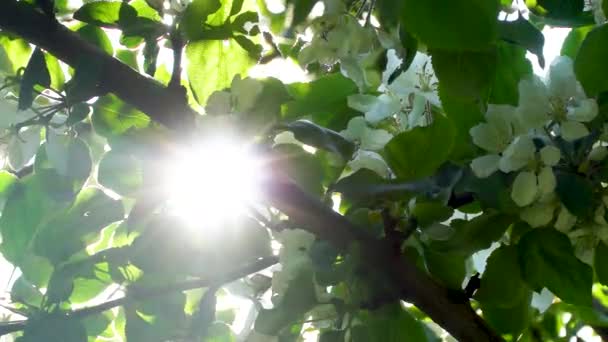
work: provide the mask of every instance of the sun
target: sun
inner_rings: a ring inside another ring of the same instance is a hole
[[[259,200],[261,171],[261,161],[252,152],[250,146],[232,139],[222,138],[215,138],[203,141],[189,149],[182,151],[176,159],[169,166],[166,183],[168,194],[168,205],[172,212],[194,226],[216,226],[236,218]]]

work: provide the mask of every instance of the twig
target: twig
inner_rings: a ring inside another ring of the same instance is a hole
[[[208,279],[201,278],[174,283],[164,286],[145,288],[140,288],[132,287],[124,297],[119,298],[93,306],[72,311],[65,314],[66,317],[81,318],[100,313],[106,311],[115,307],[122,306],[130,302],[154,297],[170,293],[183,291],[205,287],[218,287],[224,284],[234,281],[272,266],[278,262],[278,257],[272,256],[259,259],[252,263],[243,267],[224,274],[216,278]],[[16,321],[0,323],[0,336],[18,331],[23,330],[27,324],[27,320]]]

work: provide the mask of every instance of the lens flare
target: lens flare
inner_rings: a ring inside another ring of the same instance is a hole
[[[261,173],[260,168],[260,162],[245,144],[240,144],[228,139],[214,139],[201,143],[190,150],[180,154],[179,159],[173,162],[168,173],[167,189],[169,196],[168,204],[171,211],[191,224],[198,226],[216,226],[236,218],[252,204],[258,200]]]

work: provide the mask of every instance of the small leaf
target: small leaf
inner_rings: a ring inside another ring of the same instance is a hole
[[[384,149],[385,158],[387,163],[400,180],[407,181],[419,179],[432,175],[447,159],[454,143],[455,131],[450,120],[440,114],[435,114],[433,122],[431,126],[423,127],[417,127],[409,131],[401,133],[388,142]]]
[[[519,258],[523,276],[527,283],[535,290],[539,290],[545,287],[566,302],[581,305],[591,305],[592,268],[578,259],[574,254],[573,248],[568,237],[552,228],[532,229],[520,239],[518,246]]]
[[[17,134],[11,137],[8,146],[8,156],[9,166],[14,170],[19,170],[29,163],[36,153],[40,145],[40,126],[31,126],[22,130]]]
[[[82,322],[75,318],[68,318],[63,315],[57,315],[49,314],[49,315],[36,318],[28,321],[24,331],[23,336],[19,338],[19,342],[36,342],[40,341],[53,342],[82,342],[87,341],[87,336],[86,331]]]
[[[203,25],[206,21],[208,16],[218,11],[223,5],[217,0],[193,0],[188,6],[184,12],[180,24],[180,28],[188,39],[192,39],[199,36],[201,31],[203,30]]]
[[[128,18],[133,18],[137,16],[137,11],[127,3],[119,1],[97,1],[85,4],[76,11],[73,16],[74,19],[93,25],[113,28],[117,27],[120,20],[124,20]]]
[[[113,55],[113,47],[112,43],[105,32],[101,29],[97,27],[90,25],[84,25],[77,30],[77,32],[83,39],[92,44],[98,47],[104,51],[109,55]],[[95,63],[92,61],[88,61],[89,64]]]
[[[487,260],[485,270],[481,279],[481,284],[479,290],[475,293],[475,297],[482,305],[495,307],[508,308],[514,307],[524,299],[524,296],[529,296],[530,291],[523,279],[521,275],[518,259],[518,252],[516,247],[504,245],[495,250]]]
[[[18,109],[20,110],[24,110],[28,108],[32,105],[34,98],[34,85],[40,85],[44,87],[50,87],[51,83],[51,78],[47,66],[44,54],[38,47],[33,53],[23,74],[21,82],[20,89]]]
[[[590,213],[593,208],[593,187],[590,181],[572,173],[556,172],[557,183],[556,192],[559,198],[569,211],[576,216],[584,217]]]
[[[47,139],[45,144],[46,154],[49,162],[59,175],[65,176],[76,179],[87,178],[91,170],[92,164],[89,150],[87,145],[80,139],[61,134],[57,134],[51,129],[47,129]]]
[[[123,196],[134,196],[143,183],[143,171],[142,162],[133,155],[114,150],[112,150],[104,154],[99,164],[98,173],[98,181],[105,187],[110,189]]]
[[[541,31],[520,15],[516,21],[499,21],[498,30],[500,38],[504,40],[521,46],[537,56],[540,66],[544,69],[545,63],[543,54],[544,40],[544,36]]]
[[[608,263],[605,261],[608,260],[608,246],[602,241],[600,241],[595,249],[594,260],[594,264],[593,266],[598,279],[600,283],[604,285],[608,285]]]
[[[154,39],[147,39],[143,50],[144,60],[144,70],[148,75],[153,76],[156,72],[158,54],[160,49],[156,40]]]
[[[353,143],[347,140],[338,133],[334,131],[315,124],[306,120],[298,120],[285,125],[285,128],[293,133],[296,139],[297,139],[303,143],[311,146],[324,149],[338,154],[346,159],[350,159],[354,151],[355,147]]]
[[[125,103],[113,95],[107,95],[95,102],[92,118],[93,127],[98,134],[107,137],[121,135],[130,130],[135,130],[141,128],[147,127],[150,122],[150,118],[133,107]]]
[[[579,50],[587,35],[590,32],[595,28],[595,25],[590,25],[572,29],[566,37],[562,46],[560,54],[563,56],[569,56],[572,60],[576,60]]]

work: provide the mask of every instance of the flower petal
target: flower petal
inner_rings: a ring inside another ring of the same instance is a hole
[[[539,188],[537,183],[537,179],[536,175],[531,172],[525,171],[519,173],[515,179],[513,183],[513,189],[512,187],[511,197],[516,204],[521,207],[527,206],[533,202],[539,192]]]
[[[558,164],[561,157],[561,153],[559,149],[559,148],[556,147],[551,145],[547,145],[540,150],[540,153],[541,159],[544,165],[549,166],[554,166]]]
[[[498,134],[495,127],[488,123],[481,123],[471,128],[469,132],[475,145],[480,147],[487,151],[497,153],[502,152],[503,146],[498,138]]]
[[[580,96],[581,92],[574,72],[572,59],[566,56],[558,56],[552,61],[549,71],[547,81],[547,87],[551,96],[556,97],[563,100],[567,100],[571,98],[576,98]]]
[[[544,196],[550,193],[554,192],[557,183],[556,178],[551,167],[544,167],[538,174],[537,178],[538,182],[538,191],[541,196]]]
[[[532,77],[534,78],[521,80],[518,87],[519,91],[519,103],[517,111],[517,114],[521,122],[525,128],[540,128],[550,119],[549,115],[551,108],[547,89],[543,82],[537,77]]]
[[[484,178],[488,177],[492,174],[498,170],[499,160],[500,162],[500,156],[495,154],[488,155],[482,156],[474,159],[471,164],[471,168],[475,175],[479,178]]]
[[[520,214],[520,218],[529,224],[530,226],[535,228],[543,226],[549,223],[553,218],[555,207],[552,203],[537,203],[532,206],[526,208],[522,210]]]
[[[530,163],[535,157],[536,148],[532,140],[529,136],[519,136],[506,148],[502,155],[499,165],[500,170],[507,173],[518,170]]]
[[[577,217],[572,214],[568,211],[566,207],[562,205],[557,219],[555,224],[555,228],[560,231],[565,233],[569,231],[576,223]]]
[[[573,121],[565,121],[560,126],[561,135],[563,139],[570,142],[584,137],[588,135],[589,131],[585,125],[579,122]]]
[[[355,141],[360,139],[364,135],[365,131],[368,127],[365,118],[362,116],[358,116],[352,118],[347,125],[347,129],[340,132],[341,135],[350,141]]]
[[[361,138],[361,148],[373,151],[381,150],[393,137],[390,133],[382,129],[373,129],[366,127],[363,134]]]
[[[489,105],[485,117],[486,121],[490,124],[494,126],[499,136],[498,139],[507,143],[511,141],[513,134],[513,121],[517,119],[515,115],[516,111],[515,107],[508,105]]]
[[[567,117],[569,120],[581,122],[589,122],[594,119],[597,115],[599,110],[597,103],[594,99],[583,99],[577,103],[577,106],[568,106],[567,111]]]
[[[385,178],[389,176],[389,168],[384,160],[378,153],[370,151],[360,150],[356,153],[354,158],[348,164],[353,172],[355,172],[360,169],[363,168],[369,169],[375,172],[379,175]]]

